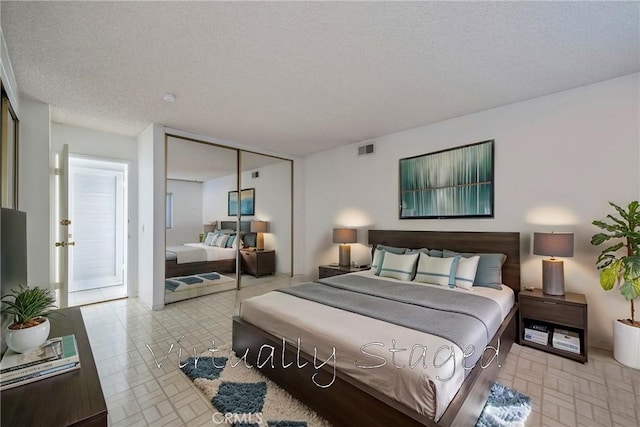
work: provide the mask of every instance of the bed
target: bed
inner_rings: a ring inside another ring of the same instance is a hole
[[[168,278],[186,276],[203,273],[209,273],[213,272],[222,273],[236,272],[236,258],[237,250],[234,248],[225,248],[213,247],[200,243],[187,243],[179,246],[170,246],[166,248],[165,265],[165,277]],[[242,221],[240,226],[243,239],[248,238],[252,235],[249,221]],[[220,229],[228,230],[236,232],[238,224],[234,221],[220,221]]]
[[[437,359],[441,366],[436,371],[422,372],[406,368],[408,353],[390,352],[391,348],[412,348],[410,343],[423,345],[432,352],[450,342],[446,335],[415,330],[410,326],[397,324],[423,315],[409,310],[397,321],[369,317],[339,306],[326,306],[283,292],[275,292],[244,301],[239,314],[233,318],[233,350],[239,355],[246,354],[250,365],[262,362],[262,372],[335,425],[349,425],[356,421],[360,425],[425,425],[434,426],[473,425],[481,411],[490,389],[498,374],[498,365],[507,355],[516,335],[517,294],[520,288],[519,233],[485,232],[446,232],[369,230],[369,244],[406,248],[441,248],[458,252],[495,253],[505,254],[500,290],[484,289],[474,298],[489,302],[491,293],[495,291],[494,311],[500,313],[500,319],[494,317],[490,335],[486,328],[486,350],[474,368],[468,371],[459,369],[444,381],[435,381],[433,375],[442,374],[442,357]],[[380,279],[353,276],[367,276],[370,272],[325,279],[325,286],[354,286],[355,282]],[[264,348],[273,348],[278,360],[287,361],[309,361],[304,367],[285,367],[286,363],[264,364]],[[365,369],[366,363],[372,364],[375,355],[379,356],[388,350],[386,365],[380,369]],[[450,349],[460,358],[462,348],[451,344]],[[389,288],[387,277],[375,285]],[[464,291],[455,289],[448,292],[441,287],[442,292],[451,295]],[[333,360],[329,350],[333,346],[338,350]],[[409,291],[418,287],[398,282]],[[392,364],[389,354],[400,356]],[[362,341],[367,341],[367,353],[363,352]],[[316,369],[322,361],[334,361]],[[340,284],[340,277],[352,284]],[[360,365],[352,360],[360,356]],[[497,358],[492,348],[499,349]],[[406,367],[398,370],[396,363]],[[374,310],[373,317],[382,310]],[[282,350],[284,336],[287,342]]]

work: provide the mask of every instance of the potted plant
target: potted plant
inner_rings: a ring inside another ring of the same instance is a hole
[[[54,313],[49,309],[54,308],[55,300],[48,289],[36,287],[31,288],[20,285],[19,290],[13,290],[1,298],[5,305],[3,312],[13,317],[13,322],[9,324],[4,332],[7,345],[11,350],[20,353],[24,353],[38,347],[46,341],[49,335],[50,324],[47,318]],[[8,300],[13,297],[12,301]]]
[[[614,340],[614,358],[623,364],[640,370],[640,321],[636,321],[634,301],[640,296],[640,222],[639,201],[632,201],[625,209],[613,203],[608,202],[617,212],[608,216],[604,221],[593,221],[592,224],[604,231],[591,236],[591,245],[599,245],[610,240],[616,241],[616,243],[604,249],[597,258],[596,265],[600,272],[600,283],[603,289],[608,291],[617,286],[623,297],[630,302],[631,318],[614,320],[613,324]]]

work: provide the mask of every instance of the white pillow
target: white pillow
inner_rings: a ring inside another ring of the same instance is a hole
[[[212,246],[220,247],[224,247],[228,238],[229,238],[229,235],[225,234],[220,234],[215,240]]]
[[[371,270],[374,274],[379,275],[380,268],[384,257],[384,251],[376,248],[374,251],[374,253],[371,265]]]
[[[418,258],[418,254],[404,255],[398,255],[385,251],[379,275],[382,277],[389,277],[404,280],[410,280],[412,279],[416,263]]]
[[[451,285],[453,288],[454,278],[454,274],[452,272],[454,265],[455,257],[447,258],[432,257],[424,253],[420,253],[415,277],[413,281],[421,283],[426,283],[447,286]]]
[[[474,283],[480,256],[473,256],[468,258],[463,257],[459,257],[457,264],[457,269],[455,273],[455,286],[461,288],[471,290]]]
[[[213,244],[213,243],[218,235],[218,233],[214,232],[208,232],[204,242],[204,244],[208,246],[212,246]]]

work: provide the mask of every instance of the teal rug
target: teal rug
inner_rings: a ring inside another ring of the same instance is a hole
[[[323,419],[316,413],[254,369],[246,369],[242,363],[235,366],[239,361],[231,352],[228,357],[199,357],[196,364],[194,358],[188,358],[182,362],[182,370],[206,396],[211,402],[214,409],[213,420],[216,425],[239,427],[331,427],[330,423]],[[502,385],[495,383],[481,415],[475,427],[523,426],[531,410],[530,398]]]
[[[219,284],[235,280],[219,274],[215,272],[210,273],[204,273],[186,276],[167,278],[165,281],[165,290],[172,292],[177,292],[194,288]]]

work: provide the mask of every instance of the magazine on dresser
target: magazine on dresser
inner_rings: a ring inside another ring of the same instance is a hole
[[[0,363],[0,389],[11,382],[13,384],[17,380],[24,380],[34,378],[41,377],[45,374],[50,374],[62,371],[63,369],[76,368],[80,361],[75,336],[73,334],[67,336],[51,338],[38,348],[22,354],[7,350]]]

